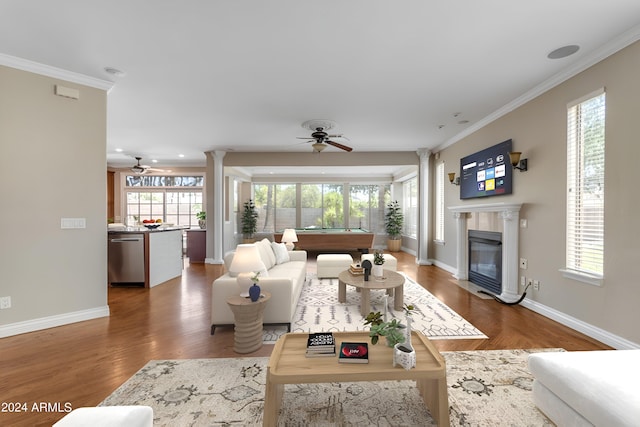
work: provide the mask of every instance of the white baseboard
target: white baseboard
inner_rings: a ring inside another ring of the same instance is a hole
[[[102,317],[107,317],[111,314],[108,306],[104,306],[85,310],[62,314],[36,319],[0,326],[0,338],[2,338],[16,335],[50,328]]]
[[[217,260],[213,258],[205,258],[204,263],[207,264],[217,264],[215,265],[223,264],[223,261],[221,260]]]
[[[619,350],[626,349],[640,349],[640,345],[580,320],[554,309],[527,298],[520,304],[533,311],[597,340],[614,348]]]

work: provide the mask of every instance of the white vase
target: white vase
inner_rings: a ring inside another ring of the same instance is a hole
[[[383,265],[376,265],[374,264],[372,268],[372,275],[376,278],[382,278],[383,274]]]
[[[394,346],[393,355],[393,367],[399,365],[405,369],[408,370],[416,366],[416,353],[414,349],[411,345],[412,344],[404,342],[406,343],[399,343]]]

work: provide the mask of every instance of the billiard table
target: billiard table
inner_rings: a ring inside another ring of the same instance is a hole
[[[295,229],[298,240],[295,244],[296,248],[304,250],[352,250],[356,249],[363,253],[368,253],[369,249],[373,247],[374,233],[364,229],[354,228],[347,229],[343,228],[303,228]],[[282,231],[274,233],[274,238],[276,242],[281,242],[282,235]]]

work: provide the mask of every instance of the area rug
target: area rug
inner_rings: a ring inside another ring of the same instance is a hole
[[[313,274],[307,280],[301,292],[291,328],[293,332],[351,331],[368,330],[360,313],[360,295],[353,287],[347,286],[346,303],[338,303],[338,278],[319,279]],[[421,332],[430,339],[486,339],[487,336],[408,276],[405,275],[404,292],[404,303],[413,305],[415,309],[412,318],[412,328]],[[384,312],[385,302],[385,290],[371,291],[371,311]],[[264,343],[272,343],[287,331],[285,327],[265,326],[263,336]],[[393,306],[393,297],[387,297],[386,301],[388,319],[397,318],[404,322],[405,316],[404,311],[394,311]]]
[[[148,405],[154,409],[154,426],[262,426],[263,401],[268,358],[256,358],[231,358],[151,361],[103,401],[99,406],[130,405]],[[511,350],[442,352],[446,360],[451,426],[550,426],[554,425],[533,405],[531,389],[533,379],[527,368],[527,358],[530,353],[540,351],[564,351],[561,349],[540,349],[536,350]],[[412,381],[380,381],[290,385],[286,386],[278,426],[431,426],[435,424]]]

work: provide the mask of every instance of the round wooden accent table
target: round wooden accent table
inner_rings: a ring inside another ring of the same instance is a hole
[[[235,316],[234,351],[238,353],[249,353],[257,350],[261,348],[263,344],[263,314],[266,302],[272,297],[269,292],[263,291],[260,298],[256,302],[252,302],[251,299],[239,296],[233,296],[227,299],[227,303]]]
[[[376,279],[371,275],[368,282],[364,280],[364,275],[354,275],[347,270],[341,272],[338,277],[339,281],[338,298],[338,302],[346,302],[346,285],[350,285],[355,287],[361,291],[361,316],[366,317],[370,311],[370,290],[382,289],[386,289],[388,294],[394,296],[394,309],[399,311],[403,309],[403,298],[404,296],[403,287],[405,280],[404,276],[396,272],[384,269],[383,272],[383,280]]]

